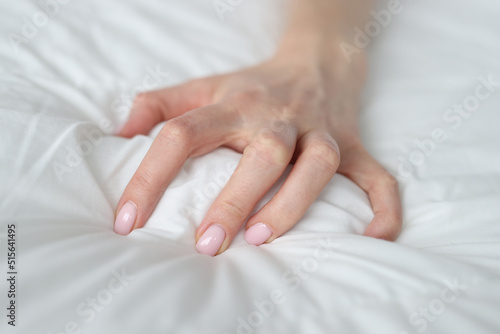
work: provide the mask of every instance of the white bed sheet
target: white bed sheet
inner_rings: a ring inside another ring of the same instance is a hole
[[[500,82],[499,1],[469,0],[401,1],[403,8],[377,38],[370,51],[370,71],[361,120],[366,147],[400,180],[404,211],[404,228],[397,242],[392,243],[360,236],[373,215],[365,194],[349,180],[338,174],[297,226],[270,245],[248,246],[240,233],[226,253],[214,258],[198,255],[194,248],[194,231],[241,156],[225,148],[189,161],[171,184],[146,226],[124,238],[112,232],[114,210],[122,191],[150,145],[155,133],[126,140],[108,134],[127,117],[129,98],[153,79],[156,86],[168,86],[196,77],[229,71],[257,63],[271,54],[282,29],[283,3],[262,1],[231,1],[233,9],[220,18],[211,1],[72,1],[47,8],[53,15],[45,26],[38,1],[0,1],[1,24],[0,55],[0,177],[1,265],[6,273],[6,224],[16,223],[18,248],[17,327],[9,326],[3,313],[0,333],[276,333],[494,333],[500,332],[500,132],[500,87],[493,85],[493,92],[466,118],[446,111],[469,98],[484,78]],[[431,146],[429,155],[418,154],[416,141],[431,139],[436,128],[445,132],[446,140]],[[10,33],[30,32],[28,22],[39,20],[38,32],[15,47]],[[409,158],[425,157],[423,163],[408,172]],[[8,305],[6,280],[2,279],[2,305]],[[263,201],[270,199],[278,183]]]

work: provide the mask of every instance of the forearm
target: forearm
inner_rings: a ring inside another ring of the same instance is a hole
[[[290,9],[288,17],[288,25],[277,51],[277,55],[288,54],[287,58],[294,57],[303,57],[304,55],[323,58],[326,57],[331,59],[332,54],[338,54],[340,50],[339,46],[341,42],[352,38],[353,30],[356,26],[363,26],[368,18],[369,12],[373,5],[374,0],[290,0]]]

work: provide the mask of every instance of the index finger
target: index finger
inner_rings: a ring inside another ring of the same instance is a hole
[[[210,106],[193,110],[169,121],[165,124],[151,146],[151,147],[127,186],[118,204],[114,230],[117,234],[126,235],[134,229],[143,227],[153,212],[162,195],[188,158],[192,155],[211,150],[223,144],[231,132],[236,121],[235,114],[226,109],[215,106]]]

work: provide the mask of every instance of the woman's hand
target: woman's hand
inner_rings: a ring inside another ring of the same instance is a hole
[[[250,244],[258,245],[272,241],[287,231],[299,221],[336,172],[344,174],[368,193],[375,215],[365,232],[366,236],[395,240],[401,227],[401,207],[396,180],[367,153],[360,141],[357,123],[357,107],[365,73],[364,59],[360,56],[349,65],[335,48],[326,50],[321,47],[299,47],[295,39],[285,40],[275,57],[264,64],[234,73],[195,80],[175,87],[149,92],[141,95],[120,135],[128,138],[138,134],[147,134],[158,122],[167,121],[126,188],[118,204],[114,231],[124,235],[146,223],[165,190],[188,158],[203,155],[223,145],[243,154],[237,168],[225,187],[211,206],[196,233],[196,248],[200,253],[215,255],[225,251],[247,218],[245,237]],[[278,179],[290,162],[295,165],[281,188],[265,206],[252,216],[248,217],[258,202]]]

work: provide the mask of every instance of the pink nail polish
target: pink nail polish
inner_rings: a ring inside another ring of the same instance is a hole
[[[118,125],[117,125],[113,131],[112,134],[116,136],[117,135],[118,135],[125,126],[126,123],[122,123]]]
[[[130,233],[133,226],[137,217],[137,209],[136,205],[132,202],[128,200],[123,206],[119,212],[115,221],[114,227],[114,231],[118,234],[122,235],[126,235]]]
[[[253,225],[248,229],[247,229],[244,236],[247,243],[258,246],[265,242],[272,235],[272,231],[271,230],[266,224],[262,223],[257,223]]]
[[[224,229],[218,224],[214,224],[207,229],[198,241],[196,245],[196,249],[200,254],[204,254],[208,255],[213,256],[217,253],[221,246],[225,238],[226,234]]]

